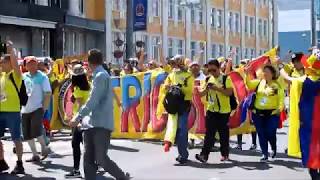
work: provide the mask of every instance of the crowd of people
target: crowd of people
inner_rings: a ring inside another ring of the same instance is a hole
[[[199,91],[200,95],[207,98],[206,111],[206,131],[201,152],[195,155],[195,159],[202,163],[207,163],[211,151],[217,139],[220,143],[221,161],[228,161],[230,157],[229,152],[230,145],[229,140],[229,122],[230,114],[237,108],[238,104],[234,90],[234,85],[229,75],[230,72],[237,71],[243,78],[248,91],[254,92],[248,108],[252,113],[251,120],[257,131],[252,133],[252,144],[249,150],[255,150],[257,146],[257,135],[262,155],[261,162],[267,162],[269,158],[277,158],[277,130],[280,119],[280,113],[286,110],[284,101],[288,86],[293,79],[305,76],[309,76],[312,71],[307,71],[301,60],[303,53],[291,53],[291,63],[283,65],[278,58],[275,62],[267,61],[261,68],[260,74],[250,72],[250,60],[244,60],[238,65],[232,65],[232,58],[223,58],[211,59],[203,66],[197,61],[192,61],[180,55],[168,58],[160,57],[160,62],[153,60],[146,63],[143,48],[138,54],[137,58],[132,58],[125,61],[120,69],[104,63],[102,54],[98,49],[93,49],[88,52],[87,64],[78,60],[74,60],[66,66],[72,83],[72,90],[73,114],[65,117],[69,121],[72,128],[73,170],[64,177],[73,178],[81,177],[80,168],[81,151],[80,144],[84,142],[84,179],[95,179],[98,167],[101,167],[118,180],[130,179],[130,174],[123,171],[109,158],[107,151],[110,144],[111,134],[114,128],[113,115],[113,97],[121,107],[121,100],[115,94],[111,84],[111,76],[123,76],[130,75],[140,72],[149,72],[157,69],[167,73],[168,75],[164,83],[166,93],[177,89],[184,95],[179,108],[173,113],[168,113],[167,131],[164,140],[164,151],[168,152],[175,143],[179,154],[175,161],[183,165],[189,162],[188,144],[193,140],[188,138],[188,116],[190,109],[193,105],[192,97],[195,87]],[[33,56],[24,57],[26,72],[22,73],[17,61],[12,42],[8,42],[7,54],[1,55],[0,66],[0,80],[1,85],[0,98],[0,136],[3,137],[6,127],[10,130],[11,138],[14,143],[17,157],[17,163],[11,174],[23,174],[25,170],[22,162],[23,148],[22,141],[27,142],[32,153],[31,157],[25,162],[38,162],[45,159],[51,153],[46,136],[49,129],[44,121],[50,102],[52,91],[58,84],[51,70],[52,61],[40,59]],[[0,173],[9,169],[4,157],[3,145],[0,140]],[[320,175],[319,169],[310,168],[311,180],[320,180]],[[237,149],[242,150],[242,135],[237,135],[238,141]],[[41,144],[41,155],[36,151],[35,139]],[[268,144],[270,144],[272,152],[268,153]],[[320,74],[312,74],[318,77],[315,81],[319,81]],[[215,137],[217,132],[220,138]]]

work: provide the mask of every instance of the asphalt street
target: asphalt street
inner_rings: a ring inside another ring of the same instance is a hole
[[[243,151],[231,149],[230,162],[220,162],[220,153],[214,151],[211,155],[208,164],[201,164],[195,161],[194,155],[200,151],[200,147],[190,150],[190,158],[191,162],[184,166],[178,166],[175,161],[177,151],[175,147],[168,153],[164,152],[160,142],[154,141],[118,140],[112,140],[109,155],[125,171],[130,172],[133,178],[139,180],[156,180],[160,179],[175,180],[222,180],[235,179],[239,180],[244,179],[261,180],[265,179],[280,180],[299,180],[310,179],[308,175],[307,170],[302,167],[300,159],[295,159],[289,158],[283,153],[287,143],[287,128],[278,131],[278,156],[275,160],[271,160],[267,163],[259,163],[260,155],[259,151],[248,151],[251,140],[251,135],[244,135]],[[56,134],[50,145],[53,152],[47,159],[37,164],[28,163],[24,162],[26,172],[26,176],[12,176],[8,174],[4,174],[0,175],[0,180],[32,179],[43,180],[56,180],[65,179],[64,175],[72,169],[73,161],[72,157],[71,138],[68,134]],[[5,153],[5,157],[12,169],[15,164],[16,156],[12,151],[13,145],[11,141],[4,141]],[[24,159],[30,158],[31,154],[28,145],[24,144]],[[108,173],[101,172],[98,179],[112,179]],[[231,137],[231,147],[235,147],[236,137]],[[81,163],[81,171],[83,171]]]

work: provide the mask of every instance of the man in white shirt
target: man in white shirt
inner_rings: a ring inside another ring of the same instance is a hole
[[[45,74],[38,70],[38,63],[35,57],[31,56],[25,58],[26,62],[26,65],[28,72],[24,74],[24,79],[28,96],[28,100],[26,106],[22,106],[21,112],[22,114],[22,125],[24,140],[27,141],[33,154],[32,158],[26,161],[29,162],[37,162],[41,160],[37,152],[34,139],[37,138],[41,146],[42,153],[43,159],[47,157],[50,151],[45,142],[43,134],[43,128],[42,121],[44,113],[47,109],[49,105],[50,101],[51,91],[50,83],[48,78]]]

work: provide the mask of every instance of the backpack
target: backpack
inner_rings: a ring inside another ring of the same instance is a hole
[[[234,110],[238,107],[238,103],[234,94],[234,93],[229,97],[230,102],[230,106],[232,112]],[[223,75],[223,88],[226,89],[226,81],[228,76],[227,75]],[[220,104],[220,102],[217,96],[216,99],[217,97],[217,101],[219,109],[221,109]]]
[[[18,95],[20,102],[20,107],[23,106],[25,106],[26,105],[28,100],[28,96],[26,91],[26,87],[23,79],[21,85],[20,90],[20,92],[14,80],[12,73],[9,76],[9,78],[12,82],[15,88],[17,93],[18,93]]]
[[[182,90],[181,86],[177,85],[175,86],[170,86],[167,93],[166,94],[163,103],[165,110],[170,114],[175,114],[180,112],[180,106],[178,105],[182,105],[184,102],[184,98],[185,96]]]
[[[184,99],[185,95],[182,90],[182,85],[180,84],[178,85],[170,86],[165,96],[163,103],[165,110],[170,114],[174,114],[182,112],[186,107],[185,105],[185,101]],[[190,77],[189,75],[184,81],[184,82],[183,86],[187,86],[187,82]]]

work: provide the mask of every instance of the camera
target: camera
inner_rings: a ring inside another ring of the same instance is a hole
[[[1,35],[0,37],[0,55],[6,54],[7,52],[7,46],[5,42],[2,42]]]

